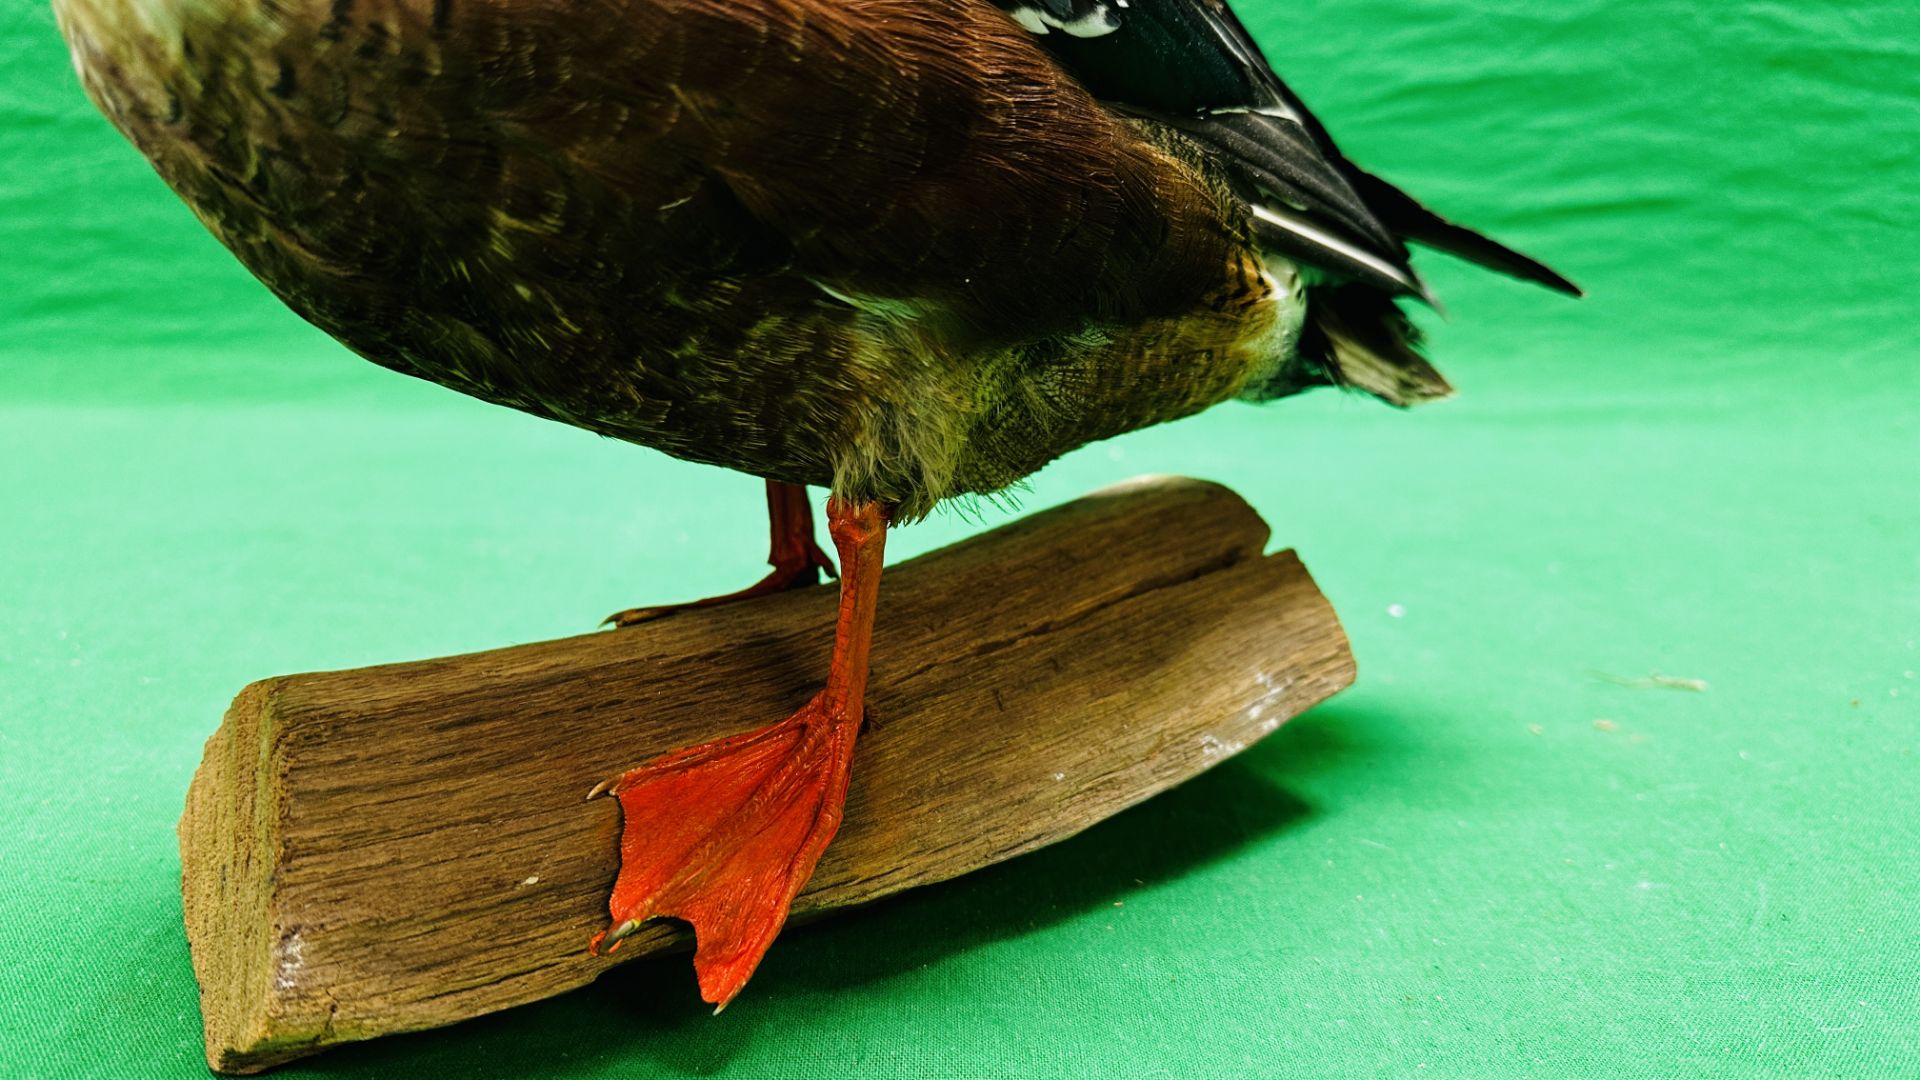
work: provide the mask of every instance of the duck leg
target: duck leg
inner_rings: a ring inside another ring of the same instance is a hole
[[[732,593],[689,602],[624,610],[608,617],[603,623],[623,628],[692,608],[709,607],[818,584],[820,571],[832,578],[837,575],[832,561],[815,541],[812,511],[805,486],[768,480],[766,486],[771,535],[769,563],[774,569],[757,583]]]
[[[698,941],[694,961],[702,996],[720,1011],[739,993],[784,923],[789,908],[839,826],[855,741],[861,722],[869,652],[887,524],[887,510],[879,503],[852,504],[836,498],[828,502],[829,528],[843,567],[835,644],[825,688],[795,714],[772,725],[714,742],[673,751],[594,790],[618,796],[624,816],[620,869],[609,901],[613,926],[593,939],[591,950],[610,950],[649,919],[667,915],[691,923]]]

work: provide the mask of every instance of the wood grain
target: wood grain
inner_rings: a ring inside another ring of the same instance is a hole
[[[186,922],[202,996],[208,1063],[221,1072],[250,1073],[343,1042],[451,1023],[581,986],[615,963],[685,943],[673,923],[643,929],[612,959],[588,956],[586,941],[605,925],[621,818],[615,800],[583,801],[592,784],[668,749],[768,723],[803,703],[823,679],[832,636],[833,588],[826,586],[629,628],[463,656],[265,680],[243,689],[207,746],[180,825]],[[889,569],[882,587],[868,713],[842,830],[794,907],[798,919],[962,874],[1062,839],[1220,762],[1353,681],[1353,663],[1336,616],[1290,551],[1262,558],[1268,528],[1232,491],[1197,481],[1153,478],[1095,494]]]

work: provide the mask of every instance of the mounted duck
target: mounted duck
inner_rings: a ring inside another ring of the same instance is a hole
[[[223,244],[293,310],[372,362],[479,398],[767,481],[774,572],[736,597],[816,583],[832,563],[815,543],[805,485],[823,486],[842,584],[837,637],[826,687],[791,718],[643,764],[606,784],[626,818],[605,949],[656,915],[692,923],[702,995],[722,1007],[741,991],[837,827],[858,732],[886,530],[957,496],[998,492],[1074,447],[1239,399],[1261,400],[1337,385],[1405,406],[1447,394],[1398,302],[1429,298],[1405,245],[1412,240],[1569,294],[1575,287],[1541,264],[1441,217],[1345,159],[1220,0],[498,0],[55,0],[85,89]],[[672,613],[673,606],[623,611],[622,625]]]

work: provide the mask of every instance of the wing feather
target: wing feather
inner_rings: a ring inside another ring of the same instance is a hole
[[[1354,166],[1339,150],[1322,124],[1274,71],[1252,37],[1224,0],[993,0],[1026,26],[1079,28],[1078,33],[1043,33],[1039,43],[1102,101],[1165,121],[1216,153],[1242,188],[1261,240],[1307,264],[1400,294],[1430,298],[1410,263],[1404,240],[1418,241],[1505,273],[1578,296],[1578,288],[1541,263],[1431,212],[1403,192]]]
[[[986,3],[889,0],[820,4],[796,0],[673,0],[660,5],[659,47],[622,65],[618,90],[673,120],[662,142],[723,183],[741,206],[792,245],[796,271],[842,295],[902,301],[939,311],[979,333],[1026,338],[1083,327],[1090,320],[1124,321],[1186,312],[1217,287],[1237,241],[1227,222],[1229,207],[1192,169],[1143,141],[1131,123],[1105,107],[1033,45],[1033,38]]]

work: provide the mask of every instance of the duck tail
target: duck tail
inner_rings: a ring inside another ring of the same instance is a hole
[[[1309,288],[1308,311],[1298,346],[1299,361],[1311,371],[1311,381],[1365,392],[1395,406],[1407,407],[1451,396],[1453,387],[1418,350],[1422,334],[1386,291],[1369,285],[1350,283]]]
[[[1346,176],[1365,203],[1397,237],[1443,251],[1486,268],[1577,298],[1584,296],[1584,290],[1552,268],[1481,233],[1443,218],[1397,187],[1344,161]]]

